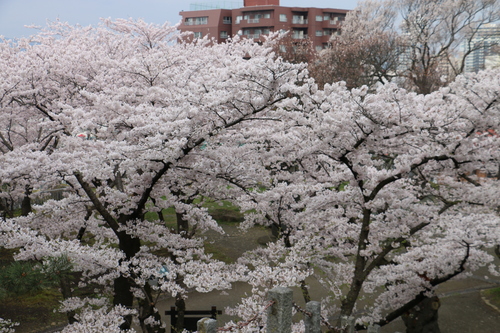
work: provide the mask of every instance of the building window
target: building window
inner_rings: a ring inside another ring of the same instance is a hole
[[[220,34],[220,38],[222,39],[226,39],[228,38],[228,34],[227,31],[221,31]]]
[[[244,15],[243,18],[244,20],[248,20],[249,19],[249,15]]]
[[[242,16],[236,16],[236,24],[239,24],[243,18]]]
[[[293,30],[292,34],[292,38],[295,39],[303,39],[304,37],[304,31],[300,30]]]
[[[203,37],[202,32],[194,32],[194,38],[202,38]]]
[[[263,17],[266,19],[270,19],[271,18],[271,14],[269,13],[265,13]]]
[[[317,45],[315,48],[316,52],[319,52],[323,50],[323,46],[321,45]]]
[[[224,16],[223,19],[223,24],[231,24],[232,22],[232,17],[228,16]]]
[[[319,30],[316,31],[316,36],[321,37],[319,36],[323,36],[323,31]]]
[[[316,21],[319,21],[317,22],[322,21],[323,21],[323,16],[321,15],[317,15],[316,17]]]
[[[292,22],[294,24],[306,24],[308,23],[306,18],[304,16],[298,15],[293,15]]]
[[[184,22],[185,25],[204,25],[208,24],[208,17],[196,17],[194,18],[186,18]]]
[[[280,14],[279,19],[280,22],[287,22],[287,18],[286,14]]]
[[[332,13],[324,13],[323,21],[329,21],[329,25],[330,24],[334,25],[341,24],[344,19],[344,17],[342,16],[336,16],[336,14]]]
[[[270,33],[270,29],[266,28],[264,29],[263,30],[263,34],[265,35],[269,35]]]

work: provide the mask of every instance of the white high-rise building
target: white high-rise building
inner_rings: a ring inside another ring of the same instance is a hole
[[[469,49],[473,51],[466,57],[465,64],[465,72],[476,72],[489,68],[500,67],[500,26],[496,24],[488,24],[479,29],[474,37],[470,40],[469,44],[464,43],[464,51]]]

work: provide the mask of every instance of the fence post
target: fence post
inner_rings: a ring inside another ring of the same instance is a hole
[[[312,315],[310,318],[308,315],[304,315],[305,333],[321,333],[321,303],[316,301],[311,301],[306,304],[306,311]]]
[[[346,317],[345,316],[341,318],[341,326],[343,330],[343,332],[348,333],[354,333],[355,331],[355,320],[353,316]]]
[[[215,320],[207,317],[200,319],[197,323],[197,331],[200,333],[217,333],[217,320]]]
[[[268,316],[267,321],[267,333],[291,333],[292,319],[292,301],[293,297],[292,290],[288,288],[282,287],[277,287],[268,291],[268,300],[276,302],[270,307],[269,307],[267,312]]]
[[[380,333],[380,326],[376,324],[374,325],[372,325],[368,326],[367,333]]]

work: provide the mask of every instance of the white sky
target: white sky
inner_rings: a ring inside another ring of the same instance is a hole
[[[161,24],[167,21],[173,25],[180,21],[179,11],[189,11],[191,3],[214,2],[214,0],[98,0],[0,0],[0,34],[8,38],[17,38],[37,33],[31,29],[24,28],[25,25],[33,25],[44,26],[47,20],[54,20],[59,19],[74,24],[79,24],[84,26],[99,24],[99,18],[140,18],[148,22]],[[357,0],[280,0],[280,5],[290,7],[308,7],[352,9],[356,6]],[[239,0],[227,0],[227,2],[235,2]]]

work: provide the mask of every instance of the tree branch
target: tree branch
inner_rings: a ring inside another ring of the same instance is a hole
[[[384,326],[391,322],[402,315],[409,310],[417,305],[426,298],[425,293],[430,290],[427,289],[420,292],[415,298],[389,314],[382,320],[376,323],[381,326]],[[465,270],[465,265],[469,257],[470,253],[470,244],[463,242],[466,246],[466,253],[464,257],[460,263],[458,268],[452,273],[440,278],[436,278],[430,281],[430,285],[433,287],[438,285],[451,279],[461,273]],[[366,329],[365,325],[357,325],[355,330],[361,330]]]
[[[118,223],[102,204],[90,185],[86,181],[85,182],[81,173],[76,170],[73,174],[82,188],[85,192],[87,196],[93,204],[95,208],[100,214],[115,233],[117,236],[118,234],[120,225]]]

